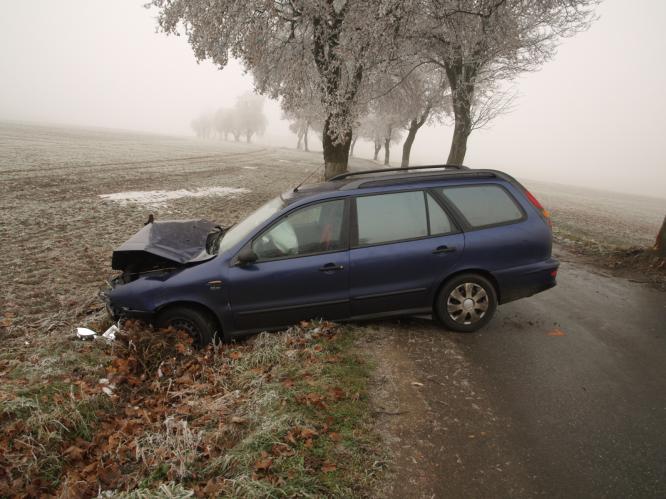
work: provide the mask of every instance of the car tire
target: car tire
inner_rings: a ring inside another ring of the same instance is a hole
[[[474,332],[486,325],[492,318],[497,308],[498,302],[496,289],[488,279],[477,273],[459,274],[443,284],[437,296],[434,307],[435,314],[440,321],[448,329],[459,332]]]
[[[187,332],[193,339],[193,345],[199,348],[203,347],[211,343],[218,328],[215,320],[210,313],[204,311],[193,307],[179,306],[166,309],[157,316],[155,323],[156,329],[165,329],[170,327]]]

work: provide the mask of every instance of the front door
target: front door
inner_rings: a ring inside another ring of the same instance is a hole
[[[229,279],[230,300],[236,327],[240,330],[268,329],[293,324],[301,320],[313,318],[342,319],[348,317],[350,312],[349,299],[348,203],[343,199],[315,203],[295,210],[280,219],[251,242],[251,246],[259,259],[253,264],[230,268]]]

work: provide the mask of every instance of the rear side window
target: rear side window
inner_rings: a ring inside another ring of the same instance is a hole
[[[523,219],[523,213],[508,192],[497,185],[476,185],[472,186],[441,188],[440,190],[450,202],[456,206],[472,227],[480,227],[517,221]]]
[[[368,196],[363,196],[356,198],[358,226],[358,239],[359,245],[368,245],[423,237],[428,235],[428,228],[424,196],[422,191],[415,191]]]
[[[427,203],[430,222],[430,231],[431,235],[441,235],[453,232],[452,224],[447,214],[435,199],[429,194],[427,194]]]

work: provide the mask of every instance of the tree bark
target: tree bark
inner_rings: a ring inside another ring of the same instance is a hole
[[[655,248],[657,255],[661,257],[666,258],[666,217],[665,217],[657,237],[656,241]]]
[[[297,135],[297,150],[301,150],[302,148],[302,142],[303,136],[302,129],[299,129],[299,131]]]
[[[350,157],[353,157],[354,155],[354,150],[356,142],[357,142],[358,136],[354,136],[352,140],[351,146],[350,149]]]
[[[453,103],[455,122],[453,135],[449,155],[447,160],[447,164],[458,165],[462,165],[466,156],[467,142],[469,136],[471,132],[472,125],[471,120],[471,110],[470,105],[467,99],[453,97]]]
[[[403,150],[401,163],[401,167],[405,168],[409,166],[411,150],[418,130],[424,125],[428,118],[431,111],[431,105],[429,104],[425,109],[421,116],[411,120],[407,136],[403,145]]]
[[[341,143],[334,141],[330,134],[330,123],[332,116],[329,115],[325,121],[322,140],[325,169],[324,175],[326,180],[338,174],[346,172],[348,167],[349,154],[352,138],[351,129],[346,130],[343,135]]]
[[[468,138],[472,130],[472,101],[475,88],[474,83],[476,72],[475,68],[458,61],[458,62],[446,67],[446,71],[451,89],[452,104],[455,122],[454,129],[449,155],[447,160],[447,164],[458,165],[462,165],[465,158]]]
[[[307,152],[309,152],[308,143],[308,137],[309,127],[309,123],[306,123],[303,136],[304,138],[304,150]]]
[[[405,168],[409,166],[411,150],[414,141],[418,130],[417,122],[414,118],[410,123],[407,136],[403,145],[401,165],[402,168]]]
[[[387,166],[389,165],[390,155],[390,138],[385,138],[384,149],[385,149],[384,160],[384,165]]]

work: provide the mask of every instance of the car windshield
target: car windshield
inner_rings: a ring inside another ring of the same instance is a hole
[[[285,204],[279,196],[263,205],[249,216],[234,226],[226,232],[220,243],[218,253],[223,253],[235,245],[247,236],[247,235],[273,215],[283,208]]]

